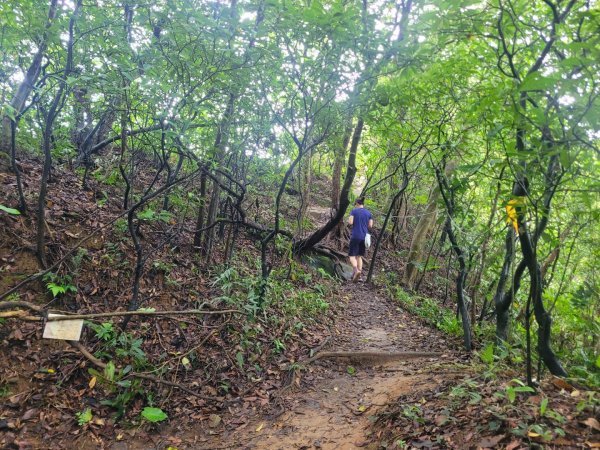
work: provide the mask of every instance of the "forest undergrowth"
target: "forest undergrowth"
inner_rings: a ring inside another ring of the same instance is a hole
[[[289,369],[322,342],[339,307],[332,277],[323,272],[312,271],[293,261],[274,270],[263,300],[259,294],[263,282],[257,274],[258,255],[251,243],[252,236],[242,237],[234,259],[227,265],[219,262],[220,254],[207,269],[199,269],[189,242],[182,237],[163,242],[163,237],[192,224],[182,223],[165,213],[157,218],[147,209],[143,239],[153,248],[140,284],[141,306],[149,311],[179,310],[234,311],[234,313],[133,318],[123,332],[120,317],[86,321],[81,342],[105,367],[99,367],[62,341],[42,340],[40,323],[19,322],[6,318],[1,320],[2,353],[1,378],[3,446],[42,448],[46,441],[68,449],[73,439],[82,434],[101,440],[123,436],[123,431],[145,425],[150,432],[155,424],[168,419],[182,423],[213,423],[229,403],[241,401],[246,409],[268,406],[272,394],[287,383]],[[82,194],[75,175],[57,168],[53,175],[48,201],[51,259],[57,261],[82,238],[97,233],[65,259],[65,263],[6,300],[31,302],[47,309],[84,314],[120,311],[128,302],[135,256],[126,238],[126,226],[118,219],[110,185],[90,183],[94,188]],[[31,242],[35,239],[25,216],[1,215],[2,292],[38,270]],[[22,166],[26,189],[40,176],[34,161],[26,160]],[[10,196],[11,176],[2,179],[3,195]],[[167,385],[137,378],[133,372],[172,383]]]
[[[212,311],[235,310],[221,315],[146,317],[134,318],[122,332],[119,317],[86,321],[81,343],[93,354],[91,359],[61,341],[42,340],[40,324],[3,319],[1,380],[3,445],[8,448],[43,448],[48,441],[57,447],[72,448],[73,441],[87,449],[129,442],[132,447],[148,438],[165,446],[186,448],[186,429],[217,436],[228,427],[240,427],[247,419],[280,414],[281,392],[292,386],[295,398],[302,398],[305,389],[315,385],[314,376],[303,377],[306,361],[327,342],[339,321],[356,313],[341,296],[354,292],[352,284],[345,289],[326,270],[310,268],[292,259],[274,269],[262,304],[258,256],[250,235],[242,237],[234,258],[226,265],[218,262],[219,253],[210,269],[199,269],[184,232],[189,225],[161,212],[158,217],[148,209],[143,239],[158,243],[144,272],[140,288],[142,304],[149,311],[198,309]],[[508,348],[500,356],[475,336],[479,356],[471,363],[461,357],[432,369],[404,369],[407,376],[413,372],[430,378],[436,370],[460,371],[464,375],[441,380],[434,390],[422,389],[390,399],[381,411],[371,411],[374,425],[364,441],[374,448],[458,448],[464,446],[521,448],[532,445],[593,445],[597,430],[598,398],[594,390],[556,378],[545,379],[536,393],[522,382],[517,368],[524,363],[519,348]],[[30,284],[10,300],[31,302],[47,308],[82,313],[114,312],[127,305],[135,255],[125,237],[126,230],[115,218],[111,185],[94,182],[93,189],[82,196],[75,175],[57,168],[48,198],[51,258],[57,261],[84,236],[102,230],[66,258],[63,267]],[[439,283],[440,275],[435,269],[424,271],[420,295],[405,292],[395,280],[403,265],[401,252],[386,253],[374,283],[382,287],[389,302],[398,304],[396,322],[403,327],[402,310],[425,328],[436,328],[459,344],[461,328],[450,306],[451,285]],[[32,233],[24,216],[1,215],[3,290],[35,271],[37,267],[32,250]],[[33,160],[23,160],[22,167],[26,188],[40,175]],[[179,239],[171,239],[166,246],[156,238],[177,227],[182,231]],[[364,327],[371,330],[379,321],[366,310]],[[2,190],[11,188],[8,175],[2,184]],[[286,247],[281,247],[281,261],[286,261]],[[359,339],[350,326],[346,333]],[[134,375],[151,376],[151,381]],[[426,346],[439,345],[433,339]],[[104,361],[101,368],[94,361]]]

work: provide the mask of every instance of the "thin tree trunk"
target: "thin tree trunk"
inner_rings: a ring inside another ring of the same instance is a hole
[[[405,191],[408,185],[409,179],[405,161],[402,166],[403,174],[403,181],[401,186],[397,193],[393,197],[389,207],[382,226],[380,231],[380,235],[376,242],[370,264],[369,270],[366,281],[371,282],[374,270],[376,263],[376,258],[389,220],[390,216],[394,210],[396,203]]]
[[[44,155],[44,162],[40,184],[40,188],[36,218],[37,218],[37,229],[36,242],[37,256],[40,263],[44,269],[48,266],[45,248],[45,237],[46,227],[45,214],[46,206],[47,186],[50,175],[52,162],[51,147],[51,139],[54,122],[63,106],[64,94],[67,88],[66,81],[72,69],[73,60],[74,30],[75,23],[81,4],[81,0],[77,0],[75,8],[69,22],[68,29],[69,37],[67,45],[67,56],[62,77],[59,82],[59,86],[49,109],[45,115],[43,135],[42,151]]]
[[[17,190],[18,195],[19,199],[19,210],[23,215],[27,215],[27,205],[24,196],[20,170],[16,161],[16,132],[18,124],[17,120],[11,120],[11,160],[12,168],[16,178]]]
[[[215,154],[214,160],[217,165],[221,164],[224,158],[225,153],[225,149],[227,145],[229,136],[229,130],[234,110],[234,106],[236,98],[234,94],[230,92],[227,107],[217,133],[214,144]],[[210,202],[208,207],[207,216],[207,225],[213,224],[216,220],[220,199],[221,190],[220,185],[222,177],[217,173],[218,181],[213,183]],[[204,246],[203,250],[208,263],[211,258],[212,250],[214,239],[214,227],[210,227],[206,232],[204,238]]]
[[[352,136],[353,126],[350,119],[346,128],[345,128],[341,147],[336,147],[334,161],[332,180],[331,205],[332,210],[335,214],[339,209],[340,203],[342,169],[347,151]],[[340,221],[335,227],[331,233],[331,236],[338,239],[342,237],[342,227],[343,221]]]
[[[427,206],[416,227],[412,237],[411,244],[406,267],[403,279],[403,284],[409,289],[413,289],[418,271],[418,268],[422,262],[423,258],[423,248],[426,242],[426,238],[437,219],[437,203],[440,197],[440,190],[439,185],[436,185],[431,192]],[[455,164],[450,162],[445,170],[446,177],[449,177],[454,170]]]
[[[23,80],[10,103],[10,107],[15,118],[19,116],[22,111],[29,96],[33,90],[41,71],[41,64],[49,42],[49,30],[56,15],[58,0],[51,0],[49,7],[47,19],[44,31],[41,37],[39,47],[33,58],[31,63],[26,72]],[[10,159],[9,155],[10,143],[10,125],[11,119],[8,115],[2,116],[2,128],[0,138],[0,170],[4,169],[8,169]]]
[[[462,319],[464,346],[467,351],[471,351],[472,347],[471,334],[471,325],[469,321],[469,314],[467,310],[464,292],[464,284],[467,274],[467,267],[464,252],[458,244],[452,225],[452,217],[454,209],[454,202],[452,198],[452,193],[446,184],[439,169],[436,169],[436,174],[440,191],[446,207],[447,216],[445,224],[445,228],[455,254],[459,262],[459,273],[456,280],[457,300],[457,307]]]
[[[206,188],[207,176],[204,170],[201,175],[200,182],[200,204],[198,209],[198,213],[196,223],[196,229],[194,233],[194,240],[193,244],[195,248],[199,249],[201,245],[203,232],[202,229],[204,225],[204,220],[206,200]]]

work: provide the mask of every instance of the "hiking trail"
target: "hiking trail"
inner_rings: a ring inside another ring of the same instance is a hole
[[[253,417],[243,416],[233,405],[219,427],[191,430],[181,435],[182,442],[177,448],[236,449],[333,449],[374,448],[369,431],[372,416],[388,403],[393,402],[402,394],[433,387],[443,381],[444,375],[438,371],[432,373],[429,369],[433,366],[455,358],[451,350],[452,346],[441,333],[424,325],[402,309],[384,294],[360,282],[343,284],[341,296],[346,303],[344,314],[333,327],[331,337],[320,351],[348,351],[386,353],[410,351],[427,352],[442,352],[441,356],[381,362],[375,357],[371,363],[359,364],[343,359],[320,359],[308,365],[305,370],[297,372],[293,385],[261,410],[256,410]]]

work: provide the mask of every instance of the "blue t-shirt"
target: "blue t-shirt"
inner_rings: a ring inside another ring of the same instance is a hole
[[[352,228],[351,239],[355,239],[364,240],[366,235],[368,232],[368,222],[372,219],[372,215],[367,209],[363,208],[354,208],[349,215],[354,217],[353,222]]]

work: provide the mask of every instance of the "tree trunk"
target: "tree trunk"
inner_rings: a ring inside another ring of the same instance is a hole
[[[427,236],[431,230],[437,219],[437,203],[440,197],[440,190],[439,185],[432,189],[427,206],[416,227],[412,237],[411,244],[403,280],[403,284],[409,289],[413,289],[419,267],[422,263],[424,248],[427,240]],[[445,170],[446,177],[450,176],[454,170],[455,164],[450,161]]]
[[[452,192],[442,177],[440,169],[436,169],[436,175],[440,192],[445,204],[447,216],[445,224],[445,228],[453,250],[457,257],[459,264],[459,272],[456,280],[457,302],[457,307],[462,319],[464,346],[467,351],[471,351],[472,347],[471,334],[471,326],[469,319],[464,292],[464,285],[467,274],[467,268],[465,255],[457,240],[452,227],[452,217],[454,209],[454,201]]]
[[[194,247],[198,249],[201,247],[203,231],[205,210],[206,200],[206,188],[207,176],[204,170],[201,175],[200,184],[200,204],[198,209],[198,213],[196,223],[196,229],[194,233],[194,239],[193,243]]]
[[[223,161],[225,154],[225,149],[227,145],[229,136],[229,129],[234,109],[236,96],[230,92],[227,107],[218,129],[214,144],[215,154],[214,160],[218,167]],[[207,226],[213,224],[217,217],[221,191],[220,185],[221,175],[217,173],[218,182],[213,182],[210,202],[208,207],[207,216]],[[214,238],[214,227],[210,227],[206,232],[204,238],[204,254],[208,263],[210,261]]]
[[[69,37],[67,45],[67,54],[64,71],[60,80],[58,90],[53,98],[52,102],[49,109],[45,115],[44,122],[42,149],[44,156],[44,162],[40,184],[40,190],[38,198],[38,205],[36,217],[37,221],[36,247],[38,260],[43,268],[48,267],[45,249],[45,240],[46,224],[45,217],[47,186],[50,175],[52,162],[51,149],[51,140],[53,125],[63,105],[63,97],[67,88],[67,78],[71,72],[73,63],[74,29],[75,23],[81,4],[81,0],[77,0],[75,8],[69,22],[68,29]]]
[[[550,344],[551,336],[551,327],[552,323],[550,315],[545,309],[542,296],[543,290],[540,269],[532,240],[524,222],[520,218],[519,223],[519,239],[524,262],[526,263],[530,276],[530,293],[532,300],[534,314],[539,327],[537,347],[539,355],[552,374],[558,376],[567,376],[567,373],[560,363],[553,351]]]
[[[50,2],[46,25],[37,51],[33,57],[32,61],[26,72],[23,80],[10,103],[11,113],[13,117],[15,121],[22,111],[29,96],[33,90],[41,71],[41,63],[48,44],[49,38],[48,32],[56,15],[57,7],[57,0],[51,0]],[[2,127],[0,137],[0,170],[7,170],[9,167],[10,156],[9,155],[10,150],[11,118],[6,115],[2,117]]]
[[[339,204],[341,191],[341,185],[342,169],[350,140],[352,136],[353,127],[350,120],[344,131],[341,148],[336,146],[334,154],[334,162],[332,180],[331,205],[332,211],[337,212],[339,208]],[[340,221],[334,228],[330,235],[334,238],[339,239],[342,237],[342,227],[343,221]]]
[[[405,163],[404,162],[402,167],[403,171],[403,181],[401,187],[392,199],[379,234],[379,237],[376,242],[370,264],[369,270],[366,281],[371,282],[376,262],[376,258],[386,230],[389,219],[392,213],[395,209],[396,202],[398,201],[407,188],[409,179],[408,174]]]
[[[295,242],[292,249],[293,253],[297,255],[302,253],[308,250],[321,241],[332,230],[341,222],[350,203],[349,194],[354,177],[356,173],[356,154],[363,130],[364,120],[360,117],[355,128],[349,153],[345,179],[340,195],[339,202],[339,208],[334,216],[330,218],[326,224],[306,238]]]

